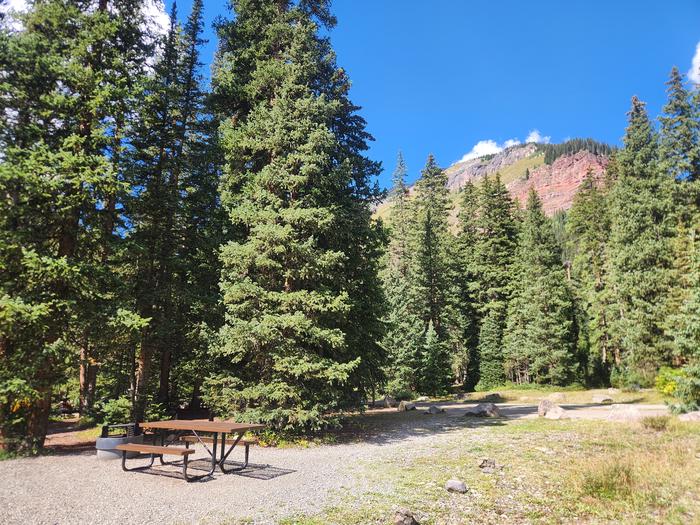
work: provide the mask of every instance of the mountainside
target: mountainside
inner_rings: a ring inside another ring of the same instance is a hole
[[[484,177],[499,173],[511,195],[523,208],[530,188],[534,188],[542,199],[545,212],[550,216],[559,210],[567,210],[571,205],[576,192],[589,170],[597,178],[602,177],[607,166],[611,147],[589,140],[573,140],[562,144],[552,145],[545,145],[530,143],[512,146],[496,154],[484,156],[453,164],[445,170],[448,177],[448,188],[455,193],[455,201],[460,188],[468,181],[478,184]],[[386,202],[377,209],[376,215],[385,218],[389,211]]]

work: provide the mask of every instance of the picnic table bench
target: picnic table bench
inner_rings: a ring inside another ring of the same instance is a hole
[[[124,471],[142,470],[152,467],[155,458],[158,457],[162,465],[174,464],[177,462],[167,462],[163,459],[163,455],[173,455],[182,457],[183,477],[186,481],[193,481],[213,475],[217,465],[223,473],[227,473],[240,470],[248,465],[249,447],[255,440],[242,438],[247,431],[263,429],[265,425],[237,423],[232,421],[211,421],[203,420],[170,420],[138,423],[141,428],[155,430],[160,436],[160,446],[155,444],[155,435],[153,445],[135,443],[118,445],[117,449],[122,451],[122,467]],[[196,476],[187,475],[188,456],[194,453],[194,449],[189,448],[189,443],[201,443],[209,454],[211,459],[210,469],[207,473]],[[227,469],[225,465],[226,460],[232,451],[239,443],[245,446],[245,461],[243,466],[233,469]],[[126,467],[127,452],[131,451],[150,455],[150,464],[146,466],[131,468]],[[183,437],[186,448],[167,446],[165,442],[165,431],[184,431],[192,433]],[[226,434],[233,434],[233,440],[230,446],[226,451]],[[217,448],[220,442],[220,456],[217,460]],[[210,434],[203,436],[198,433]],[[211,449],[206,445],[212,445]]]

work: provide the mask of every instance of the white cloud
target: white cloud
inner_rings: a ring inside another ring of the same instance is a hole
[[[700,42],[698,42],[692,61],[691,69],[688,72],[688,77],[692,82],[696,84],[700,84]]]
[[[551,136],[542,136],[538,129],[532,129],[529,133],[525,141],[527,143],[541,143],[548,144],[551,140]]]

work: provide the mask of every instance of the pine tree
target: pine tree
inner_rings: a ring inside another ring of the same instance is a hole
[[[518,383],[541,383],[564,384],[574,375],[572,370],[574,346],[573,318],[574,312],[572,299],[566,281],[566,275],[561,258],[561,251],[554,234],[551,221],[545,216],[540,199],[535,190],[531,188],[520,235],[514,274],[513,298],[509,304],[503,345],[506,358],[506,366],[510,379]]]
[[[388,361],[387,372],[387,392],[393,396],[418,389],[418,375],[421,346],[423,342],[423,323],[413,310],[410,295],[412,281],[410,236],[413,229],[411,204],[405,180],[406,168],[403,156],[399,154],[397,165],[392,177],[393,185],[389,195],[389,201],[392,211],[389,243],[386,266],[383,277],[383,283],[388,306],[387,329],[383,344],[387,352]]]
[[[209,404],[223,414],[265,422],[280,430],[315,430],[332,423],[341,410],[356,407],[382,378],[384,355],[379,343],[381,337],[382,295],[377,273],[381,244],[380,232],[371,222],[370,205],[381,197],[369,180],[380,168],[363,156],[369,136],[364,130],[364,123],[347,97],[349,82],[343,70],[337,67],[327,38],[319,36],[319,23],[330,29],[334,22],[325,0],[295,3],[288,2],[239,0],[232,3],[236,19],[219,25],[221,43],[214,80],[225,161],[221,190],[222,202],[234,227],[240,229],[242,237],[223,245],[221,289],[226,310],[225,323],[209,352],[218,357],[222,372],[210,378],[207,385]]]
[[[0,207],[1,266],[5,269],[0,292],[6,314],[0,329],[0,424],[6,447],[33,450],[42,446],[46,430],[53,387],[66,376],[68,362],[81,366],[81,398],[89,406],[97,366],[95,359],[112,338],[111,324],[124,291],[109,264],[118,238],[114,232],[117,221],[116,200],[126,189],[120,178],[119,163],[125,108],[130,105],[129,90],[147,55],[141,28],[143,20],[138,3],[126,0],[99,3],[96,9],[81,3],[49,0],[33,3],[22,20],[23,30],[3,35],[1,57],[4,74],[0,128],[3,155],[0,161],[0,192],[8,197]]]
[[[587,371],[588,380],[599,383],[608,383],[609,367],[613,360],[611,353],[610,317],[611,317],[606,259],[606,247],[609,238],[610,224],[607,195],[609,190],[606,185],[600,187],[592,174],[588,173],[577,192],[568,216],[567,230],[571,239],[573,255],[571,269],[574,293],[578,304],[584,314],[579,321],[580,332],[578,336],[579,346],[587,359],[580,361]]]
[[[659,366],[669,361],[670,345],[663,328],[665,321],[665,298],[668,291],[671,262],[671,244],[675,224],[672,187],[673,181],[659,166],[657,136],[647,115],[644,104],[634,96],[629,114],[629,123],[624,140],[624,147],[616,157],[617,180],[611,192],[610,201],[611,232],[607,248],[607,261],[611,294],[616,316],[611,321],[611,333],[616,352],[620,352],[623,380],[648,385],[653,379]]]
[[[455,307],[453,252],[453,237],[449,229],[449,191],[447,187],[447,177],[442,169],[438,167],[432,154],[428,159],[416,186],[416,195],[412,205],[413,213],[411,239],[412,260],[410,272],[412,283],[410,292],[411,308],[422,324],[424,333],[431,324],[441,343],[454,349],[460,339],[458,319]],[[436,373],[435,368],[420,371],[419,389],[434,388],[437,378],[429,377]],[[448,375],[451,371],[450,361],[446,361],[443,375]],[[438,360],[432,362],[434,366],[442,361]]]
[[[483,320],[480,329],[478,353],[479,357],[479,387],[485,388],[502,383],[505,378],[502,341],[505,325],[506,308],[510,295],[511,271],[517,240],[517,225],[513,202],[497,174],[493,180],[486,178],[482,184],[480,194],[480,213],[478,219],[478,236],[476,246],[476,263],[475,268],[478,278],[478,302]]]
[[[663,108],[663,114],[659,119],[661,124],[659,150],[659,167],[675,179],[684,178],[695,179],[700,165],[700,123],[694,114],[689,95],[683,84],[683,76],[675,66],[671,71],[669,80],[667,84],[668,102]]]
[[[459,220],[459,227],[456,246],[457,250],[455,258],[456,266],[455,273],[457,277],[457,303],[460,319],[460,351],[455,354],[455,366],[458,378],[466,390],[470,391],[474,389],[479,380],[478,334],[480,322],[477,301],[478,287],[478,280],[476,254],[476,248],[478,237],[479,197],[478,190],[470,180],[461,189]]]
[[[425,341],[421,355],[420,365],[421,377],[420,392],[433,396],[443,395],[448,392],[452,380],[450,364],[450,355],[448,345],[443,341],[441,341],[433,326],[431,321],[428,325],[425,335]]]

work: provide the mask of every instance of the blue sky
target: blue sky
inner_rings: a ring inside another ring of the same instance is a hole
[[[541,136],[558,143],[569,137],[586,137],[617,144],[623,134],[630,97],[635,94],[647,102],[651,116],[657,116],[665,100],[664,83],[673,64],[688,72],[700,38],[700,0],[572,0],[565,2],[558,0],[333,0],[333,10],[339,21],[331,36],[339,64],[347,70],[353,83],[352,95],[376,140],[371,146],[370,157],[383,162],[382,186],[388,185],[398,150],[402,150],[409,166],[409,179],[415,180],[429,153],[433,152],[441,165],[447,166],[467,154],[480,141],[493,140],[499,145],[510,139],[524,140],[532,130],[539,130]],[[218,15],[229,16],[221,1],[204,0],[208,25]],[[208,26],[210,42],[202,58],[209,63],[215,48],[215,37]],[[190,1],[179,1],[181,17],[186,16]]]

